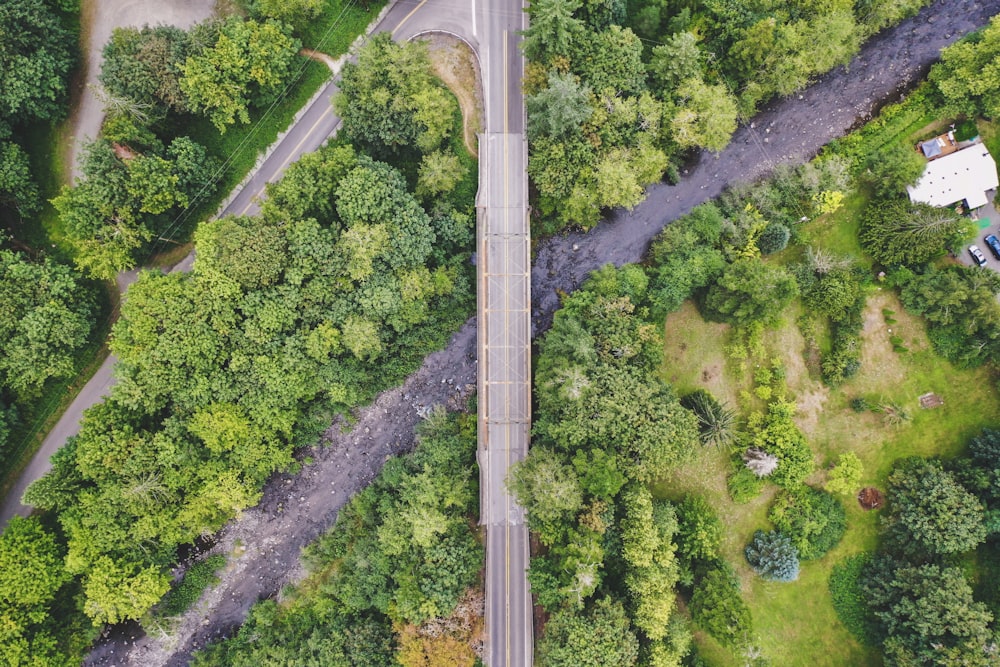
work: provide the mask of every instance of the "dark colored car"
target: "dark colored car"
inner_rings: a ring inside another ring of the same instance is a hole
[[[985,256],[979,248],[975,245],[971,245],[968,247],[968,251],[975,263],[979,266],[984,266],[987,260]]]
[[[996,238],[998,237],[992,234],[987,236],[983,239],[993,255],[996,259],[1000,260],[1000,239]]]

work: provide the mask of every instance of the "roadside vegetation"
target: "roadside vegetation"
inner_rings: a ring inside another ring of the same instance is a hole
[[[43,213],[45,197],[54,193],[53,170],[47,162],[56,134],[54,128],[67,114],[69,79],[77,63],[78,8],[74,2],[45,2],[38,0],[13,0],[0,6],[0,33],[6,35],[0,54],[0,223],[5,228],[0,243],[0,300],[5,306],[0,328],[4,340],[0,357],[0,476],[18,465],[24,452],[37,444],[36,434],[70,385],[99,348],[98,337],[107,330],[98,323],[106,315],[107,303],[95,284],[60,262],[61,256],[35,230],[34,221]]]
[[[807,660],[839,665],[992,665],[998,657],[997,440],[1000,406],[996,375],[1000,336],[1000,282],[991,270],[961,266],[953,258],[977,230],[959,211],[911,205],[904,191],[924,170],[912,146],[954,123],[993,138],[990,82],[979,97],[958,82],[993,62],[1000,26],[996,21],[979,35],[946,50],[927,83],[854,134],[835,142],[809,165],[780,167],[764,181],[736,186],[666,227],[652,244],[643,266],[604,267],[564,301],[538,351],[534,447],[509,480],[540,543],[528,575],[534,594],[549,616],[537,644],[539,665],[795,665]],[[609,383],[609,367],[621,362],[645,380],[619,395]],[[643,445],[656,426],[661,465],[650,470]],[[654,396],[679,396],[679,412],[666,410]],[[637,562],[658,572],[655,587]],[[657,550],[637,559],[638,543]]]
[[[202,224],[195,233],[196,262],[191,273],[142,272],[122,305],[109,347],[118,356],[117,383],[105,401],[86,412],[80,432],[53,457],[54,470],[30,487],[25,498],[55,522],[55,530],[41,530],[39,540],[54,541],[63,557],[46,562],[95,626],[142,618],[170,589],[169,571],[180,547],[216,530],[242,509],[255,504],[269,475],[292,466],[295,446],[314,443],[335,413],[345,413],[401,380],[469,316],[473,297],[471,264],[476,169],[463,149],[456,98],[432,82],[425,44],[398,46],[382,38],[373,40],[357,65],[344,69],[344,106],[352,104],[351,93],[388,74],[433,88],[434,114],[419,116],[424,87],[399,91],[402,112],[394,118],[409,134],[392,143],[367,131],[365,116],[346,113],[340,137],[330,145],[291,166],[281,181],[270,186],[260,217],[232,217]],[[19,636],[30,643],[44,630],[18,597],[9,600]],[[117,167],[125,189],[141,161],[187,164],[169,155],[174,140],[163,155],[150,152]],[[432,609],[418,599],[406,617],[418,625]],[[67,604],[54,585],[38,606]],[[372,156],[398,155],[402,171]],[[35,571],[22,567],[17,577],[28,588]],[[119,161],[114,147],[105,146],[98,159]],[[74,661],[70,655],[53,652],[52,664]],[[142,187],[142,198],[152,198],[158,191]],[[427,535],[437,535],[436,524],[426,527]],[[163,179],[177,188],[181,178]]]
[[[849,61],[868,37],[918,11],[925,0],[882,0],[860,3],[838,2],[795,5],[755,2],[675,2],[667,0],[623,0],[612,2],[573,0],[532,0],[523,48],[530,62],[525,79],[530,149],[529,174],[536,193],[539,232],[551,233],[570,226],[589,228],[599,221],[604,210],[614,207],[631,208],[644,198],[643,187],[664,177],[676,183],[685,160],[697,150],[722,151],[739,123],[748,121],[762,104],[776,96],[788,95],[806,86],[812,78]]]

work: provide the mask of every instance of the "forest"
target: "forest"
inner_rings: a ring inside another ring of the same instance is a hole
[[[794,665],[820,645],[837,664],[995,665],[998,653],[997,421],[1000,417],[995,374],[1000,285],[994,272],[954,262],[978,227],[954,210],[910,204],[905,191],[924,171],[911,146],[953,120],[995,142],[992,89],[960,88],[972,71],[994,62],[1000,24],[995,20],[987,29],[945,50],[926,84],[859,131],[834,143],[807,165],[779,167],[761,182],[731,186],[720,198],[669,224],[654,241],[643,265],[596,270],[580,291],[565,297],[535,363],[535,412],[532,451],[509,480],[540,543],[528,571],[532,591],[549,616],[536,648],[539,665]],[[957,404],[937,417],[913,414],[917,396],[907,378],[902,392],[885,384],[901,364]],[[987,384],[973,398],[947,387],[969,376]],[[854,499],[883,499],[868,513]],[[818,395],[827,396],[824,407],[804,407]],[[874,339],[884,337],[884,352],[871,352]],[[783,647],[784,637],[803,644]]]
[[[524,51],[530,62],[524,84],[528,113],[529,173],[538,203],[537,232],[550,233],[570,226],[588,228],[599,222],[603,211],[616,207],[632,208],[644,198],[643,187],[662,179],[677,182],[685,160],[698,150],[722,151],[738,124],[748,121],[771,97],[788,95],[806,86],[815,76],[848,63],[866,38],[914,13],[926,3],[921,0],[878,0],[861,2],[779,3],[765,1],[679,0],[533,0],[529,6],[529,26],[524,35]]]
[[[473,296],[470,256],[475,170],[454,131],[459,114],[456,100],[440,86],[431,99],[443,121],[430,125],[414,118],[422,107],[419,99],[398,116],[411,130],[394,142],[365,132],[366,115],[346,113],[338,140],[292,165],[281,181],[270,186],[259,217],[230,217],[201,224],[195,234],[196,262],[189,274],[144,270],[124,301],[110,341],[118,381],[105,401],[86,412],[80,431],[53,458],[53,470],[29,488],[25,500],[47,512],[45,525],[32,520],[20,540],[35,543],[51,583],[33,595],[4,597],[9,636],[2,650],[13,661],[19,646],[47,645],[46,664],[72,663],[71,655],[55,645],[51,610],[74,599],[95,626],[143,617],[170,589],[169,567],[176,561],[179,547],[214,532],[243,508],[255,505],[270,474],[292,467],[295,447],[315,442],[336,413],[346,413],[407,376],[470,315]],[[420,42],[401,46],[378,38],[355,66],[344,70],[344,106],[351,104],[351,86],[375,85],[390,74],[411,87],[399,95],[416,95],[432,83],[426,47]],[[455,605],[459,594],[433,589],[414,599],[407,582],[396,584],[410,597],[405,618],[416,624]],[[456,532],[453,545],[429,541],[442,532],[440,521],[429,515],[421,541],[431,551],[419,558],[469,560],[469,536]],[[31,567],[19,569],[17,585],[30,588],[45,578]],[[423,155],[450,165],[445,178],[426,166]],[[371,155],[400,155],[401,171]],[[452,497],[464,516],[470,500]],[[467,575],[451,586],[467,586]]]
[[[920,173],[909,143],[914,121],[949,119],[994,136],[995,90],[961,83],[993,62],[1000,42],[997,23],[945,52],[924,87],[806,165],[781,167],[765,181],[737,186],[663,229],[642,265],[602,269],[564,303],[537,350],[533,452],[509,479],[539,543],[528,578],[547,623],[536,643],[540,665],[787,664],[768,607],[820,573],[825,586],[808,589],[840,618],[850,656],[882,655],[886,665],[993,664],[997,643],[997,412],[988,393],[979,423],[956,411],[939,413],[956,431],[946,436],[886,389],[859,384],[871,369],[869,315],[904,332],[889,339],[893,363],[939,368],[950,378],[987,379],[1000,337],[1000,281],[949,260],[975,230],[955,212],[910,205],[903,192]],[[268,476],[295,466],[295,447],[315,442],[334,414],[346,414],[409,373],[471,313],[475,165],[461,146],[458,104],[430,74],[425,47],[379,37],[345,68],[336,108],[344,123],[337,141],[297,162],[268,192],[259,217],[232,217],[201,224],[193,234],[197,260],[190,274],[142,271],[111,332],[119,382],[26,496],[44,515],[12,522],[1,536],[0,608],[0,657],[13,664],[77,664],[96,625],[144,618],[171,592],[169,571],[183,548],[257,502]],[[734,128],[765,102],[848,60],[864,39],[919,8],[920,2],[867,2],[854,5],[543,0],[532,4],[526,48],[531,176],[545,232],[595,224],[604,208],[637,204],[645,185],[677,174],[689,150],[722,150]],[[255,1],[247,18],[208,22],[186,32],[165,28],[119,31],[108,46],[102,81],[111,113],[102,135],[87,149],[81,181],[54,199],[77,268],[14,250],[0,252],[1,297],[18,316],[4,331],[4,423],[51,378],[69,377],[100,306],[91,283],[138,264],[179,226],[221,164],[208,146],[180,129],[207,122],[217,134],[233,132],[275,99],[308,29],[310,4]],[[307,551],[312,577],[286,600],[259,604],[240,633],[197,658],[204,665],[316,660],[326,664],[474,665],[481,601],[474,590],[483,556],[473,528],[477,496],[471,417],[434,414],[423,426],[415,454],[389,462],[380,478],[345,509],[332,532]],[[789,330],[803,343],[811,380],[884,444],[857,451],[818,438],[787,351],[774,348]],[[671,326],[678,316],[719,334],[723,385],[682,378],[666,354],[685,330]],[[55,47],[46,99],[4,106],[8,126],[57,114],[71,62]],[[32,211],[23,148],[0,135],[16,187],[0,183],[5,215]],[[63,10],[36,0],[19,0],[0,8],[0,21],[43,21]],[[864,482],[883,488],[887,504],[864,518],[852,499]],[[716,488],[674,483],[693,467],[711,468]],[[41,38],[19,45],[22,54],[50,43]]]
[[[333,528],[304,551],[303,558],[312,572],[280,604],[270,600],[256,604],[236,636],[202,651],[191,664],[208,667],[274,664],[385,667],[473,666],[482,630],[483,600],[478,577],[486,559],[474,525],[478,520],[478,469],[475,463],[475,414],[447,414],[438,409],[420,426],[414,453],[388,460],[379,476],[342,509]]]
[[[10,317],[3,322],[5,367],[0,384],[0,469],[5,475],[25,462],[72,395],[98,366],[118,296],[112,281],[120,270],[132,268],[189,240],[197,221],[211,215],[224,193],[241,181],[261,151],[329,74],[328,68],[295,54],[301,44],[343,51],[368,21],[367,11],[379,4],[345,8],[316,2],[258,3],[195,26],[186,31],[164,26],[115,30],[104,50],[104,64],[94,91],[107,114],[101,134],[84,149],[76,185],[68,185],[72,120],[68,118],[70,77],[80,76],[78,47],[81,19],[77,0],[13,0],[0,7],[0,33],[10,36],[0,48],[0,222],[5,228],[2,292]]]

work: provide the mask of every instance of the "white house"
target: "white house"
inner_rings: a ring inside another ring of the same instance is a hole
[[[986,191],[996,189],[999,184],[996,162],[982,143],[976,143],[957,151],[928,161],[923,175],[915,185],[906,187],[912,202],[921,202],[940,207],[948,206],[964,200],[968,209],[974,209],[987,204]]]

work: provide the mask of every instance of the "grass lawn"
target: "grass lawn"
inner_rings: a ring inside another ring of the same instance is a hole
[[[824,482],[824,469],[842,452],[854,450],[865,464],[864,484],[882,487],[894,460],[911,455],[953,456],[961,452],[969,438],[984,426],[1000,424],[1000,396],[988,370],[958,370],[931,350],[922,321],[906,314],[893,291],[877,290],[868,298],[862,335],[862,368],[856,376],[842,386],[831,390],[810,374],[803,353],[807,344],[796,326],[794,308],[779,329],[764,335],[769,354],[785,365],[788,394],[800,406],[796,421],[809,439],[819,471],[808,481],[816,486]],[[848,555],[876,547],[877,514],[863,511],[853,499],[843,498],[848,515],[848,529],[842,542],[822,559],[803,563],[800,580],[788,584],[765,582],[746,566],[742,551],[755,529],[770,527],[765,514],[776,487],[768,486],[762,495],[746,505],[735,505],[728,497],[725,481],[730,461],[726,453],[706,447],[695,460],[655,486],[658,496],[676,499],[687,493],[701,494],[715,507],[726,528],[722,552],[740,575],[745,599],[752,609],[757,642],[777,667],[805,664],[860,667],[880,664],[877,653],[858,644],[836,618],[826,586],[832,566]],[[725,349],[729,326],[705,322],[689,302],[666,320],[664,376],[682,394],[701,387],[736,407],[741,390],[749,387],[752,379],[738,377],[737,364],[726,360]],[[908,411],[912,420],[899,426],[888,426],[878,413],[855,413],[848,404],[855,396],[865,396],[872,404],[897,403]],[[709,665],[737,665],[743,662],[700,632],[697,641]],[[813,238],[841,238],[839,232],[820,218],[808,232]],[[933,410],[921,410],[917,397],[932,390],[944,399],[944,405]],[[888,339],[894,334],[902,337],[909,352],[895,353]],[[886,324],[886,308],[895,322]]]
[[[843,204],[835,211],[821,216],[807,223],[800,229],[799,236],[802,244],[815,247],[840,256],[850,256],[866,267],[871,267],[872,260],[863,251],[858,240],[858,231],[861,214],[871,198],[871,193],[864,189],[858,188],[849,193],[845,198]]]

